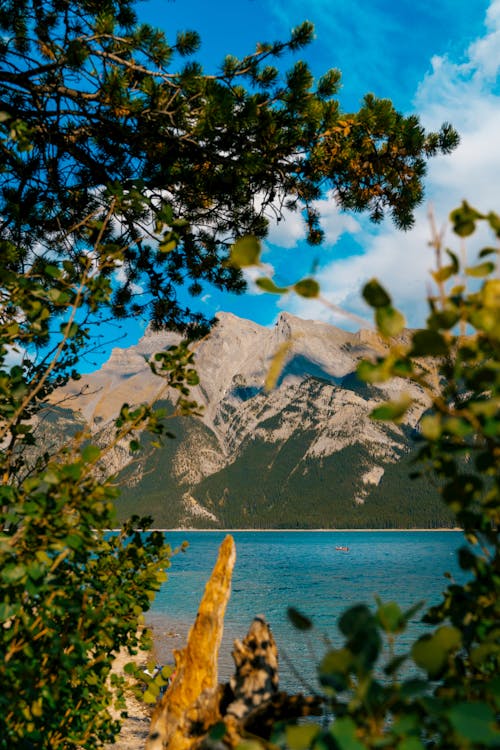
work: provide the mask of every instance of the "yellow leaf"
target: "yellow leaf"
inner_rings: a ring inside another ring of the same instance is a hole
[[[482,293],[484,306],[488,308],[496,309],[500,308],[500,279],[491,279],[486,282],[483,287]]]
[[[287,341],[279,346],[272,359],[264,383],[264,389],[267,393],[273,390],[285,365],[288,354],[291,347],[291,341]]]

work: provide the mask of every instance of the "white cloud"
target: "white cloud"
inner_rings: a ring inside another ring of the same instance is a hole
[[[477,75],[481,77],[493,80],[497,77],[500,64],[500,2],[493,0],[487,11],[486,18],[486,26],[489,30],[488,34],[471,45],[469,49],[469,53],[472,63],[476,65]]]
[[[451,122],[460,133],[461,143],[452,154],[431,160],[426,181],[427,196],[440,225],[445,222],[450,211],[465,199],[481,211],[500,210],[500,98],[498,90],[498,75],[500,67],[500,0],[492,0],[487,13],[485,34],[470,45],[461,61],[457,62],[446,56],[432,58],[430,70],[418,88],[414,102],[423,124],[427,129],[437,129],[445,121]],[[318,277],[325,296],[335,303],[355,312],[368,314],[360,295],[360,290],[364,281],[373,276],[378,277],[390,291],[396,304],[406,313],[410,325],[421,325],[425,317],[426,306],[424,298],[429,282],[428,270],[433,267],[433,253],[429,246],[430,230],[427,207],[423,206],[417,210],[415,227],[408,233],[397,232],[387,221],[376,231],[364,220],[358,227],[358,241],[365,249],[364,254],[332,262]],[[305,300],[290,297],[282,300],[281,305],[291,312],[308,318],[317,316],[348,328],[338,317],[319,305],[313,307]],[[448,242],[457,245],[456,238],[448,236]],[[352,231],[346,223],[344,231]]]
[[[361,225],[352,215],[341,212],[334,200],[334,194],[332,190],[327,193],[326,199],[317,201],[313,205],[319,210],[321,217],[321,225],[325,235],[325,242],[329,245],[335,244],[343,233],[355,234],[361,231]]]
[[[9,370],[11,367],[22,365],[22,362],[33,358],[26,350],[18,345],[15,346],[7,345],[5,347],[6,352],[1,362],[2,366],[5,370]]]
[[[116,270],[114,273],[115,278],[118,283],[123,284],[127,281],[126,273],[123,265],[118,265]],[[140,285],[139,285],[134,282],[129,283],[130,289],[133,294],[141,294],[144,292],[144,288]]]
[[[355,234],[361,230],[359,222],[351,215],[341,212],[334,200],[333,191],[329,191],[324,199],[313,202],[313,206],[321,213],[321,226],[325,234],[325,244],[333,246],[344,232]],[[285,209],[283,213],[283,220],[277,223],[271,223],[267,241],[282,248],[294,248],[306,235],[304,219],[300,212],[295,212]]]
[[[283,215],[279,222],[275,222],[271,217],[267,241],[282,248],[294,248],[300,240],[304,238],[304,223],[303,218],[300,212],[294,212],[284,208]]]

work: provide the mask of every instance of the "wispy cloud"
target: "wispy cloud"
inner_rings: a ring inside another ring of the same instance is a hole
[[[428,272],[433,264],[433,255],[428,245],[430,230],[427,212],[430,202],[440,223],[445,221],[450,211],[466,199],[480,210],[500,210],[499,176],[500,168],[500,93],[498,77],[500,66],[500,0],[493,0],[488,7],[484,33],[470,44],[456,59],[449,55],[435,55],[430,61],[430,68],[415,92],[414,105],[426,127],[435,129],[444,121],[451,121],[461,134],[461,143],[454,153],[434,159],[430,165],[426,182],[428,204],[417,209],[415,228],[409,233],[400,233],[387,222],[375,231],[365,220],[359,221],[357,240],[364,249],[364,254],[332,262],[318,276],[324,295],[337,304],[358,313],[368,312],[360,296],[361,285],[372,276],[379,277],[391,292],[396,303],[404,310],[410,325],[422,325],[426,309],[424,299],[428,282]],[[289,297],[282,300],[281,305],[289,311],[307,318],[316,317],[342,324],[340,319],[332,316],[328,310],[300,299]],[[352,231],[346,226],[344,231]]]
[[[311,0],[307,5],[301,0],[267,0],[268,11],[276,17],[284,32],[306,18],[316,25],[316,40],[312,48],[305,53],[306,58],[316,54],[323,73],[325,66],[338,67],[344,72],[341,99],[342,106],[347,109],[357,107],[362,96],[369,91],[381,97],[392,97],[398,107],[408,99],[408,93],[414,90],[433,53],[442,54],[454,46],[454,39],[472,38],[477,27],[478,11],[487,4],[485,0],[474,0],[473,4],[452,0],[429,0],[388,2],[383,0]]]

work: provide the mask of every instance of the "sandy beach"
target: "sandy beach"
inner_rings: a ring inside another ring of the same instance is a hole
[[[141,665],[151,661],[164,664],[173,662],[173,650],[184,647],[189,627],[187,623],[180,626],[171,627],[163,620],[161,627],[155,624],[147,626],[153,633],[154,646],[152,652],[143,652],[132,658],[127,652],[121,652],[115,660],[114,669],[117,673],[123,673],[123,668],[128,662],[133,661]],[[107,745],[108,750],[142,750],[148,734],[153,706],[143,703],[130,691],[126,695],[126,702],[128,717],[122,720],[122,727],[120,733],[116,739],[116,743]],[[111,711],[114,716],[120,716],[117,712]]]

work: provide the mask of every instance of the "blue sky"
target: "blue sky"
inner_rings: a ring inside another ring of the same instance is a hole
[[[291,282],[309,272],[315,260],[320,260],[317,274],[324,296],[331,302],[370,321],[371,317],[359,294],[363,284],[369,277],[378,276],[385,284],[413,327],[423,323],[425,315],[424,297],[433,258],[429,247],[428,205],[432,205],[439,225],[444,223],[449,212],[464,198],[481,210],[500,210],[500,0],[310,0],[306,3],[295,0],[217,0],[145,0],[138,5],[139,19],[162,28],[173,42],[177,30],[196,29],[202,36],[202,47],[197,56],[208,72],[215,72],[226,54],[241,55],[253,51],[256,42],[288,38],[290,29],[306,19],[315,23],[316,40],[298,55],[307,61],[316,77],[333,66],[342,70],[341,107],[346,111],[356,111],[365,92],[392,99],[398,109],[407,114],[417,112],[428,129],[438,128],[443,121],[451,121],[461,134],[461,145],[452,155],[432,160],[426,182],[426,204],[417,210],[415,229],[402,234],[388,221],[376,227],[364,216],[341,213],[327,195],[320,205],[327,240],[320,250],[305,245],[300,217],[293,214],[272,229],[262,258],[280,282]],[[354,328],[351,319],[334,314],[330,308],[289,295],[282,298],[260,293],[250,282],[249,292],[242,297],[209,289],[196,304],[209,316],[222,309],[269,326],[283,309],[306,318],[324,319],[343,327]],[[125,335],[117,344],[124,347],[136,341],[147,322],[138,320],[112,331],[110,337]],[[86,369],[92,369],[92,362],[108,356],[104,353],[86,364]]]

